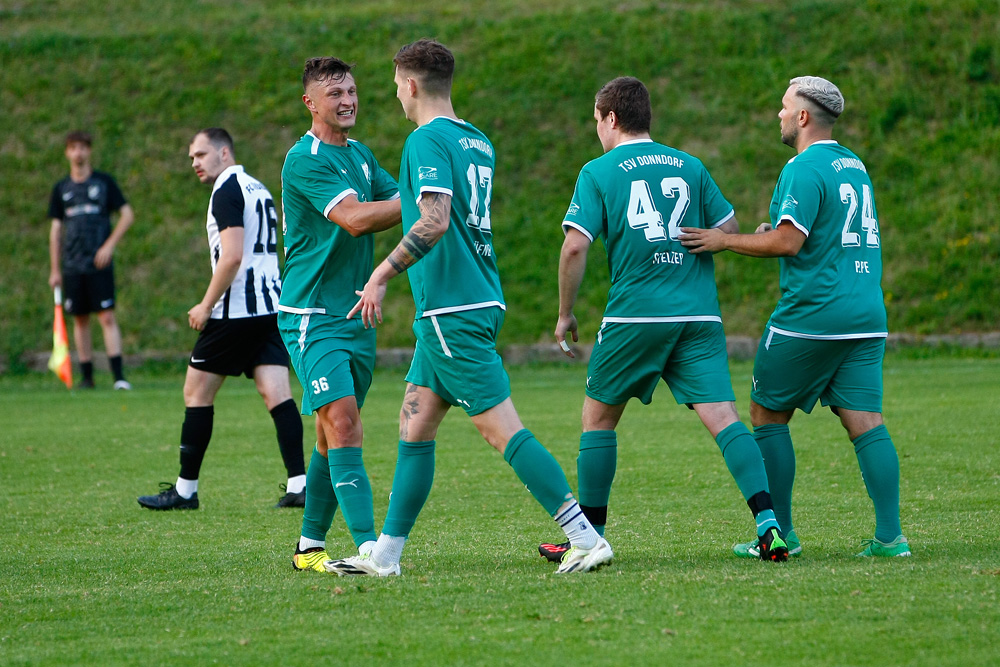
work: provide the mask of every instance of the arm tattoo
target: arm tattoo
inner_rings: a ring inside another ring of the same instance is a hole
[[[439,193],[426,193],[422,196],[420,206],[421,216],[388,257],[387,261],[397,273],[402,273],[426,255],[442,237],[448,227],[452,197]]]
[[[402,246],[417,260],[422,258],[431,250],[431,245],[426,241],[418,236],[412,234],[412,233],[405,235],[401,241]]]

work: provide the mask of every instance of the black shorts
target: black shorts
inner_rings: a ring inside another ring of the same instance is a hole
[[[73,315],[84,315],[105,310],[113,309],[115,305],[115,288],[113,270],[110,266],[94,273],[76,274],[64,274],[62,287],[64,295],[64,308],[67,313]]]
[[[232,376],[244,375],[248,378],[253,378],[255,367],[262,365],[289,366],[289,358],[277,328],[277,315],[224,320],[209,319],[197,340],[188,363],[195,369],[219,375]]]

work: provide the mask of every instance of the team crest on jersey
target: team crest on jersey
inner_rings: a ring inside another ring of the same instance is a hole
[[[789,210],[793,210],[797,208],[798,204],[797,200],[793,196],[789,194],[784,199],[781,205],[781,211]]]
[[[437,180],[437,167],[422,167],[422,166],[418,168],[418,176],[419,180]]]
[[[101,190],[99,184],[93,184],[88,187],[88,198],[92,200],[98,199]]]
[[[567,216],[576,215],[580,210],[580,206],[574,202],[570,206],[567,212]]]
[[[367,163],[362,163],[362,169],[366,179],[370,184],[371,182],[371,176],[369,168]]]

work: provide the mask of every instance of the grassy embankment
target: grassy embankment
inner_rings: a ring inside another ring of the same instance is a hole
[[[355,137],[367,143],[395,175],[402,143],[412,126],[400,113],[391,79],[391,58],[399,44],[430,34],[453,46],[458,58],[456,110],[488,133],[499,150],[493,203],[498,253],[509,306],[503,343],[547,340],[556,309],[556,272],[561,220],[580,166],[600,153],[591,118],[593,93],[610,77],[628,73],[646,80],[654,97],[653,137],[701,157],[735,207],[746,232],[764,220],[776,176],[792,152],[778,141],[778,103],[788,77],[805,73],[826,75],[842,87],[848,103],[837,136],[866,161],[876,186],[886,268],[884,285],[892,330],[925,333],[995,330],[1000,307],[1000,233],[997,228],[1000,137],[1000,3],[944,0],[717,3],[620,2],[611,12],[598,2],[454,2],[423,10],[421,4],[384,0],[336,10],[323,3],[292,7],[258,1],[192,3],[169,0],[107,10],[107,3],[56,0],[0,7],[0,207],[7,242],[0,245],[0,360],[16,371],[24,352],[46,349],[50,324],[46,205],[51,185],[66,172],[61,140],[66,130],[80,126],[96,133],[96,165],[115,174],[137,212],[138,220],[116,253],[126,353],[188,350],[193,338],[183,315],[201,296],[209,274],[203,227],[208,191],[192,176],[186,155],[188,139],[201,126],[224,125],[234,133],[239,159],[277,194],[284,151],[309,127],[298,81],[305,57],[333,53],[356,62],[362,104]],[[716,264],[728,332],[756,335],[777,297],[777,263],[724,255]],[[578,313],[585,338],[593,337],[607,291],[603,251],[594,250]],[[382,344],[409,345],[412,305],[402,279],[390,291]],[[379,239],[377,254],[383,256],[398,236],[392,231]]]

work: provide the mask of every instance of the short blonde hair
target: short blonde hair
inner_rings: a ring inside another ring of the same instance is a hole
[[[823,78],[814,76],[801,76],[790,79],[789,84],[797,86],[796,94],[812,103],[819,110],[819,114],[826,123],[832,125],[841,114],[844,108],[844,98],[840,90],[831,82]]]

